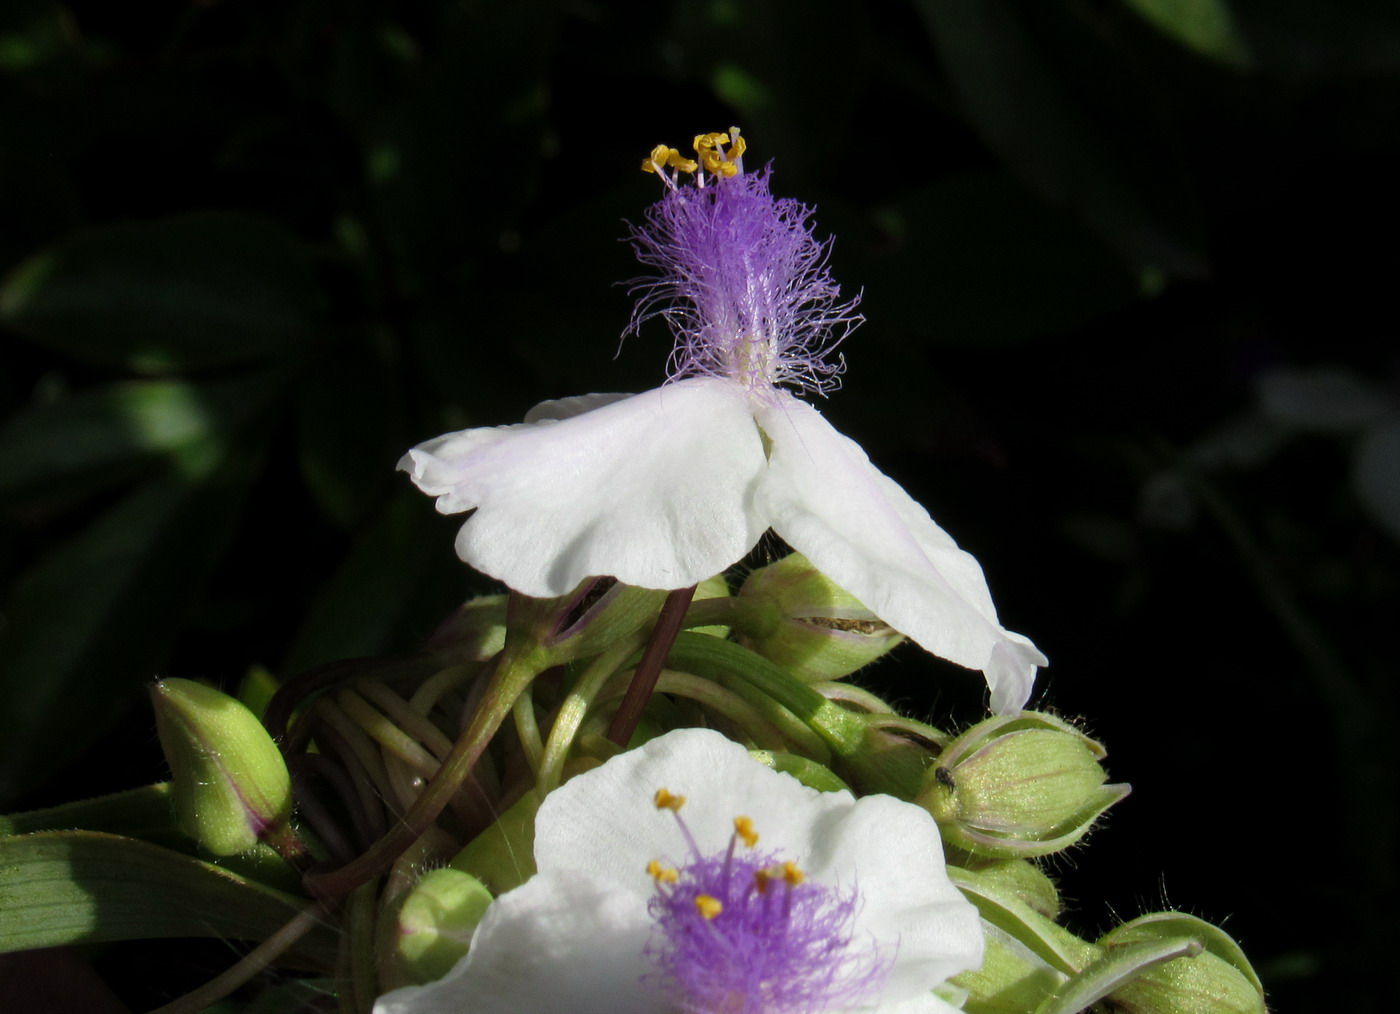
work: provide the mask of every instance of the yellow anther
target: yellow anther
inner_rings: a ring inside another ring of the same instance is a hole
[[[770,870],[757,870],[754,875],[754,883],[756,891],[760,894],[765,894],[774,875]]]
[[[683,158],[677,150],[672,149],[669,156],[667,164],[672,168],[680,172],[691,173],[695,172],[698,167],[697,163],[693,159]]]
[[[657,883],[676,883],[678,879],[678,870],[674,868],[664,867],[658,860],[654,859],[647,864],[647,872]]]
[[[731,161],[737,162],[744,154],[746,150],[746,140],[737,134],[737,128],[734,128],[735,131],[729,151],[726,157]]]
[[[734,162],[728,161],[721,161],[711,171],[717,175],[725,177],[732,177],[738,173],[738,167]]]
[[[693,147],[697,153],[703,154],[729,142],[729,135],[720,132],[696,135],[693,142]]]
[[[746,816],[739,816],[734,819],[735,832],[748,848],[753,848],[759,840],[759,836],[755,831],[752,819]]]
[[[805,873],[798,868],[795,862],[789,860],[783,863],[781,869],[781,875],[785,882],[790,886],[797,886],[801,884],[805,881]]]
[[[663,787],[658,789],[654,798],[654,802],[657,809],[668,809],[678,812],[685,802],[685,796],[675,795]]]
[[[712,920],[722,912],[723,906],[719,899],[709,895],[702,894],[695,897],[694,903],[700,915],[707,920]]]

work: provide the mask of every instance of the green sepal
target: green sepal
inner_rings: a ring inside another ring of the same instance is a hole
[[[1083,940],[1034,909],[997,877],[987,878],[976,872],[950,865],[946,868],[950,879],[976,908],[985,922],[998,928],[1022,944],[1037,958],[1056,971],[1072,976],[1097,959],[1100,953],[1099,948]]]
[[[522,884],[536,873],[533,851],[535,817],[541,801],[539,793],[531,788],[512,805],[488,828],[465,846],[450,862],[450,868],[470,874],[484,884],[494,894],[498,895]]]
[[[0,838],[0,952],[75,944],[176,937],[210,937],[254,941],[264,940],[308,904],[307,900],[261,885],[214,865],[147,842],[92,831],[51,831]],[[316,926],[287,952],[296,963],[312,970],[333,967],[337,945],[336,931],[328,924]]]
[[[615,583],[594,600],[593,595],[597,580],[589,578],[567,595],[554,598],[535,598],[516,593],[509,596],[506,613],[506,645],[531,654],[538,653],[546,667],[596,655],[617,641],[635,634],[655,621],[669,593],[661,590],[646,589]]]
[[[1265,1014],[1262,984],[1236,942],[1221,929],[1195,917],[1174,911],[1142,916],[1112,930],[1099,941],[1108,953],[1145,944],[1178,942],[1184,939],[1195,941],[1204,951],[1150,968],[1114,990],[1110,997],[1115,1007],[1129,1014]]]
[[[1130,938],[1140,937],[1150,932],[1154,937],[1171,936],[1190,936],[1200,941],[1207,951],[1234,967],[1262,994],[1264,988],[1243,950],[1230,934],[1203,919],[1181,912],[1167,911],[1140,916],[1109,932],[1100,942],[1104,946]]]
[[[979,968],[956,975],[948,981],[966,992],[961,1008],[965,1014],[1024,1014],[1056,994],[1068,980],[1068,976],[1041,961],[1020,942],[995,925],[983,924],[985,949],[983,962]]]
[[[974,867],[972,871],[987,890],[996,892],[1000,897],[1010,896],[1024,903],[1041,915],[1053,920],[1060,915],[1061,904],[1057,888],[1051,878],[1032,862],[1022,859],[1002,859],[983,863]]]
[[[1130,944],[1107,951],[1097,960],[1087,965],[1064,986],[1057,995],[1048,999],[1035,1009],[1034,1014],[1077,1014],[1131,982],[1148,970],[1179,958],[1193,957],[1204,951],[1201,943],[1193,938],[1168,938]]]

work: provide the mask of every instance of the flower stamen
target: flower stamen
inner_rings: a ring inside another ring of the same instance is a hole
[[[673,869],[654,859],[648,866],[656,892],[647,906],[659,932],[645,952],[660,969],[655,981],[672,996],[677,1010],[753,1014],[794,1014],[862,1006],[879,994],[894,958],[858,941],[853,926],[861,904],[856,890],[838,891],[810,881],[795,860],[754,849],[760,839],[751,817],[736,816],[726,848],[705,854],[676,806],[667,805],[690,847],[691,861]],[[656,797],[669,802],[679,797],[663,789]]]
[[[745,175],[741,162],[747,144],[736,127],[729,132],[695,136],[696,160],[682,160],[676,150],[660,144],[643,163],[644,170],[660,175],[669,190],[648,212],[645,226],[632,228],[633,246],[641,263],[657,269],[657,276],[635,280],[631,291],[640,295],[628,332],[637,333],[644,321],[660,316],[667,322],[675,338],[670,371],[671,381],[697,376],[728,377],[760,400],[772,400],[779,384],[824,394],[836,387],[844,365],[834,349],[863,318],[854,311],[859,298],[843,302],[827,267],[831,243],[814,237],[810,209],[795,200],[772,197],[768,171]],[[694,186],[680,186],[679,172],[694,172]]]

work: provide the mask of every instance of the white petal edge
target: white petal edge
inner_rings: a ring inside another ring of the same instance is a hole
[[[1018,711],[1029,698],[1036,668],[1047,661],[1027,639],[1000,627],[981,567],[974,557],[962,550],[901,487],[874,467],[858,444],[836,431],[815,408],[779,392],[780,397],[757,411],[758,422],[770,441],[769,469],[757,503],[775,532],[882,620],[933,653],[961,665],[985,672],[993,709],[999,713]]]
[[[977,910],[948,879],[937,824],[925,810],[883,794],[861,797],[849,808],[824,812],[811,827],[811,846],[800,858],[800,865],[815,882],[859,889],[862,905],[854,927],[857,934],[876,941],[882,948],[898,947],[880,1006],[924,997],[932,987],[961,972],[981,967],[985,942]]]
[[[695,378],[615,401],[612,396],[586,396],[607,402],[565,418],[448,434],[413,449],[401,463],[422,491],[438,496],[438,510],[447,513],[476,509],[458,534],[456,549],[463,561],[521,593],[539,597],[563,596],[587,576],[610,576],[639,588],[674,589],[694,585],[735,563],[756,543],[765,526],[756,521],[752,500],[765,465],[761,441],[742,389],[725,379]],[[566,399],[536,407],[542,416],[581,407]]]
[[[640,980],[654,970],[643,954],[652,927],[644,905],[606,880],[573,871],[566,874],[543,873],[497,899],[490,907],[473,937],[471,949],[444,978],[428,985],[401,988],[378,998],[373,1014],[553,1014],[566,1011],[578,1014],[667,1014],[670,1008],[663,995]]]

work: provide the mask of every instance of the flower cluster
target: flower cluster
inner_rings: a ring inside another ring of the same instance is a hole
[[[662,145],[643,163],[668,189],[630,238],[653,276],[639,281],[631,330],[660,317],[676,338],[668,382],[641,395],[587,395],[538,405],[521,424],[450,433],[412,449],[401,464],[444,512],[471,512],[457,539],[458,555],[511,590],[466,602],[417,653],[328,664],[290,679],[260,708],[188,680],[163,680],[151,694],[171,783],[0,820],[0,885],[17,914],[0,945],[42,947],[165,931],[264,939],[231,968],[162,1011],[326,1009],[393,1014],[1074,1014],[1102,1008],[1148,1014],[1264,1014],[1261,984],[1235,942],[1217,928],[1176,911],[1140,916],[1089,942],[1059,925],[1059,893],[1034,861],[1078,845],[1129,786],[1107,782],[1103,747],[1064,719],[1024,710],[1042,654],[999,624],[981,569],[904,491],[797,394],[830,391],[843,367],[834,350],[860,318],[828,274],[830,243],[815,239],[809,207],[770,194],[770,173],[745,174],[735,131],[697,137],[695,160]],[[986,674],[994,714],[954,735],[905,715],[846,678],[903,639]],[[725,573],[770,529],[796,552],[748,571],[736,590]],[[272,983],[245,1007],[230,995]],[[266,976],[274,963],[315,979]]]

